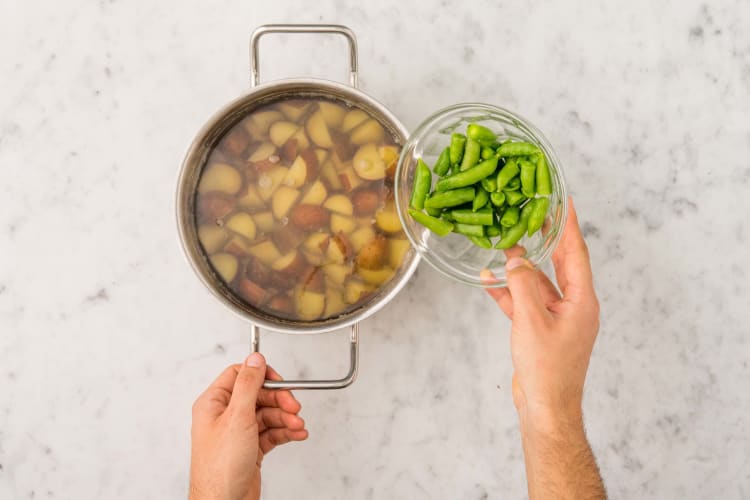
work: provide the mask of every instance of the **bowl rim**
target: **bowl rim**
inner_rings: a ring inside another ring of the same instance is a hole
[[[414,156],[412,151],[414,143],[420,140],[426,129],[445,116],[459,111],[472,112],[481,112],[487,115],[499,115],[504,118],[516,122],[529,131],[534,143],[542,149],[550,165],[552,165],[559,180],[561,191],[560,207],[562,211],[559,227],[551,242],[537,259],[529,261],[537,270],[546,263],[559,244],[568,215],[568,191],[563,166],[547,137],[530,121],[517,113],[496,105],[477,102],[464,102],[451,105],[440,109],[431,114],[420,123],[403,146],[395,174],[394,191],[396,209],[405,233],[412,246],[420,256],[434,269],[443,275],[460,283],[480,288],[501,288],[507,286],[507,278],[503,276],[492,282],[472,281],[464,278],[437,264],[428,248],[414,238],[406,222],[406,207],[402,206],[400,192],[400,181],[406,162],[407,156]]]

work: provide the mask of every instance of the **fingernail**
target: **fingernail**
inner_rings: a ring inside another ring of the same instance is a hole
[[[261,355],[260,354],[256,352],[249,355],[246,360],[246,365],[250,367],[261,367],[263,363],[263,359]]]
[[[518,257],[514,257],[508,260],[505,267],[508,272],[521,266],[525,266],[529,268],[533,268],[533,267],[528,260]]]

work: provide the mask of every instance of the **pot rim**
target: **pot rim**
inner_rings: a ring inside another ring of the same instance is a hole
[[[350,312],[332,319],[311,321],[293,321],[255,313],[222,284],[211,271],[198,242],[192,215],[195,192],[195,184],[188,189],[189,181],[199,173],[209,152],[215,147],[215,139],[219,138],[235,123],[238,116],[245,116],[249,108],[279,99],[286,93],[290,94],[297,88],[297,96],[314,95],[325,96],[354,104],[370,112],[398,137],[402,148],[409,136],[408,130],[383,104],[357,88],[334,81],[317,78],[288,78],[268,82],[249,89],[214,112],[198,131],[185,152],[178,176],[175,203],[177,228],[182,253],[199,279],[210,293],[238,316],[266,329],[281,333],[296,334],[310,334],[323,333],[350,326],[364,320],[384,307],[401,291],[416,270],[420,260],[419,255],[412,247],[410,261],[402,264],[402,268],[386,287],[386,291],[377,295],[370,301]]]

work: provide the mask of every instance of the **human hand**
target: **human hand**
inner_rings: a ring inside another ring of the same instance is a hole
[[[266,364],[262,354],[252,353],[243,364],[230,365],[194,403],[192,413],[193,424],[191,429],[192,449],[189,500],[257,500],[260,496],[260,471],[262,460],[274,447],[292,441],[303,441],[308,435],[304,421],[298,414],[302,406],[289,391],[262,389],[264,379],[281,380],[279,374]]]
[[[599,327],[599,305],[594,289],[588,251],[579,227],[574,206],[570,199],[570,210],[561,240],[552,257],[561,295],[547,276],[536,269],[526,260],[511,254],[506,265],[508,288],[487,288],[488,292],[507,316],[512,320],[511,350],[514,369],[513,382],[513,399],[523,423],[532,423],[534,427],[557,426],[561,423],[581,424],[581,407],[584,383],[590,357]]]

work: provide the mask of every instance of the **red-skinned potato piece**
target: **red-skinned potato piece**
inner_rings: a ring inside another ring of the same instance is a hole
[[[261,305],[264,303],[267,297],[267,293],[265,289],[256,283],[244,277],[239,280],[239,294],[249,303],[256,306]]]
[[[272,264],[272,269],[285,276],[296,276],[308,267],[308,263],[302,253],[295,250],[292,251],[284,255]]]
[[[377,209],[382,201],[379,193],[372,189],[362,189],[352,193],[352,202],[355,214],[361,216],[373,214]]]
[[[354,251],[353,246],[351,242],[347,236],[343,232],[339,232],[331,238],[332,243],[336,244],[338,246],[341,253],[344,257],[345,261],[349,261],[353,256]]]
[[[211,192],[213,193],[199,194],[197,201],[197,214],[200,220],[208,222],[214,222],[225,217],[234,210],[236,203],[235,198],[224,194]]]
[[[272,284],[273,278],[273,273],[269,266],[267,266],[258,260],[259,259],[251,258],[247,264],[245,272],[245,277],[251,281],[263,287],[268,287]]]
[[[298,247],[305,239],[305,235],[298,230],[287,225],[287,226],[280,227],[272,233],[271,238],[274,243],[282,253],[286,253]]]
[[[321,268],[316,266],[310,266],[301,273],[299,283],[301,287],[305,290],[317,292],[322,292],[325,287],[325,275]]]
[[[364,246],[362,248],[358,253],[356,262],[358,266],[367,269],[378,269],[382,267],[386,255],[387,245],[387,240],[382,234],[378,234],[373,240]]]
[[[333,144],[333,151],[341,162],[346,162],[352,159],[357,148],[351,144],[348,134],[341,133],[335,130],[330,130],[329,132],[331,136]]]
[[[290,138],[284,145],[281,150],[281,157],[285,162],[290,163],[294,161],[298,154],[298,141],[294,138]]]
[[[253,162],[247,162],[248,169],[252,169],[257,173],[265,173],[270,171],[279,166],[280,162],[280,157],[274,155],[264,160]]]
[[[317,178],[319,174],[320,168],[318,158],[313,148],[309,148],[302,151],[300,155],[305,161],[307,165],[307,173],[306,182],[310,182]]]
[[[292,314],[294,311],[294,305],[292,299],[286,295],[278,294],[271,298],[268,302],[268,307],[276,311],[287,314]]]
[[[219,145],[219,149],[229,156],[238,157],[242,155],[247,149],[250,143],[250,138],[245,128],[238,126],[231,129],[222,139]]]
[[[327,225],[330,220],[330,212],[326,209],[317,205],[301,204],[296,206],[291,210],[290,217],[291,223],[298,228],[307,231],[317,230]]]

